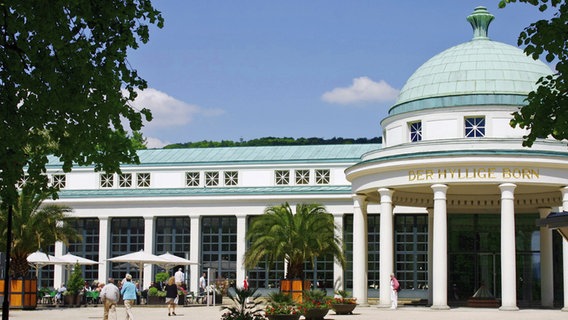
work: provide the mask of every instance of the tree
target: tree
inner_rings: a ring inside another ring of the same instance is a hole
[[[531,147],[536,139],[551,136],[558,140],[568,139],[568,7],[564,0],[518,0],[518,1],[535,6],[542,12],[549,10],[556,10],[550,20],[539,20],[531,24],[520,33],[518,40],[518,46],[524,46],[524,52],[533,58],[538,59],[543,55],[548,63],[556,62],[554,74],[539,78],[537,89],[528,95],[527,104],[514,114],[510,126],[528,129],[530,133],[524,137],[523,145]],[[502,9],[509,3],[518,2],[514,0],[501,0],[499,5]]]
[[[31,179],[48,189],[47,178],[44,173],[49,153],[62,160],[64,172],[69,172],[73,165],[94,165],[97,171],[118,172],[120,163],[137,163],[136,151],[126,132],[140,130],[144,119],[151,120],[151,114],[148,109],[137,110],[129,103],[136,98],[137,91],[146,88],[147,84],[127,62],[127,50],[139,48],[139,42],[146,43],[149,39],[149,23],[162,27],[163,19],[159,11],[153,8],[150,0],[97,1],[81,0],[26,1],[6,0],[0,6],[0,119],[3,123],[0,127],[0,196],[4,206],[14,203],[17,196],[16,183],[24,177],[24,169]]]
[[[11,276],[15,278],[23,278],[29,275],[30,266],[27,261],[27,256],[32,253],[38,250],[47,252],[49,246],[53,245],[57,241],[61,241],[67,244],[80,238],[77,232],[70,222],[74,219],[69,215],[71,208],[53,204],[42,206],[43,201],[51,196],[46,192],[38,192],[35,186],[26,184],[22,189],[18,201],[13,208],[13,241],[11,245],[11,255],[12,261]],[[4,208],[0,217],[0,247],[6,248],[7,230],[7,212]]]
[[[264,214],[257,217],[253,220],[246,236],[251,242],[250,247],[245,254],[244,261],[246,269],[252,269],[261,261],[266,258],[270,266],[276,261],[287,261],[287,279],[304,278],[304,262],[309,261],[313,264],[316,257],[333,255],[338,262],[345,266],[345,259],[341,240],[336,234],[336,227],[332,215],[326,211],[325,207],[318,204],[297,204],[296,209],[296,214],[293,213],[289,203],[266,208]]]
[[[18,197],[17,183],[25,177],[55,198],[57,189],[49,187],[46,166],[50,154],[61,159],[63,172],[69,172],[73,165],[94,165],[96,171],[117,172],[121,163],[138,163],[139,159],[127,132],[140,130],[144,119],[151,121],[151,114],[148,109],[137,110],[129,103],[136,98],[137,91],[146,88],[147,84],[129,64],[126,58],[129,49],[138,49],[140,42],[145,43],[149,40],[149,23],[162,27],[163,19],[160,12],[153,8],[150,0],[95,1],[87,0],[71,0],[33,1],[5,0],[0,3],[0,129],[0,196],[2,208],[7,208],[7,245],[11,243],[11,214]],[[2,319],[9,319],[9,299],[5,297],[2,307]],[[6,274],[10,268],[10,250],[6,250]],[[4,284],[5,293],[9,288],[9,277]]]

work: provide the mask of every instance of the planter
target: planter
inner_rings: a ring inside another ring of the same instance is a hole
[[[303,314],[306,320],[322,320],[327,314],[329,310],[330,309],[309,309]]]
[[[332,304],[332,308],[338,316],[339,315],[343,315],[352,314],[352,312],[355,308],[358,305],[356,304]]]
[[[35,309],[37,306],[37,279],[11,279],[9,285],[10,285],[9,294],[9,308]],[[0,296],[4,297],[4,280],[0,280]]]
[[[186,295],[178,295],[178,305],[185,305],[186,297]]]
[[[297,320],[300,318],[300,314],[275,314],[273,315],[266,315],[266,317],[270,320]]]
[[[295,279],[284,279],[280,281],[280,291],[290,294],[296,303],[301,303],[302,299],[303,291],[305,290],[309,290],[311,286],[311,282],[309,280]]]
[[[77,307],[81,305],[81,298],[80,294],[76,293],[78,294],[71,294],[63,295],[63,300],[64,306],[71,307]]]
[[[150,305],[156,305],[165,304],[165,297],[155,296],[148,296],[147,300],[147,304]]]

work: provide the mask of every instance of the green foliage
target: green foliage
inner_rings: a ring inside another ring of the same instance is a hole
[[[268,302],[265,311],[266,315],[285,314],[296,314],[299,312],[296,306],[295,302],[290,294],[280,291],[275,292],[271,292],[268,296]]]
[[[161,283],[167,281],[170,276],[169,273],[165,272],[158,272],[160,273],[156,273],[155,277],[155,281]]]
[[[132,134],[132,137],[130,138],[134,148],[137,150],[140,150],[147,149],[147,139],[143,136],[142,132],[138,131],[134,131]]]
[[[158,292],[159,292],[158,288],[154,287],[150,287],[148,290],[148,296],[158,296]]]
[[[265,138],[254,139],[247,141],[242,140],[237,142],[233,141],[224,140],[220,142],[211,141],[203,140],[205,141],[196,142],[178,143],[165,146],[164,149],[185,148],[203,148],[226,147],[257,146],[275,146],[298,145],[325,145],[348,144],[364,144],[381,143],[382,139],[381,137],[369,139],[367,138],[359,138],[355,139],[349,138],[337,138],[335,137],[331,139],[315,138],[299,138],[297,139],[289,137],[280,138],[272,137],[263,137]]]
[[[222,315],[222,320],[264,320],[265,318],[262,314],[262,309],[258,306],[262,303],[258,299],[260,295],[256,293],[256,289],[246,289],[235,288],[235,293],[228,292],[228,296],[231,301],[231,304],[220,308],[225,311]]]
[[[317,289],[313,290],[309,290],[303,291],[302,303],[298,304],[298,308],[302,314],[305,314],[307,310],[314,309],[331,309],[332,299],[326,295],[325,291]]]
[[[127,52],[149,41],[149,23],[162,27],[163,19],[159,11],[154,9],[150,0],[106,1],[76,0],[30,1],[4,0],[0,20],[0,111],[0,197],[4,206],[15,204],[18,195],[16,184],[27,174],[29,178],[56,197],[56,190],[48,187],[48,178],[45,174],[49,154],[57,157],[62,163],[63,170],[68,173],[74,165],[94,165],[96,171],[118,172],[121,163],[137,163],[139,159],[127,132],[140,130],[144,119],[151,121],[151,112],[147,109],[136,110],[130,103],[148,85],[127,62]]]
[[[57,205],[48,205],[42,206],[43,201],[49,197],[49,193],[40,190],[35,185],[26,183],[21,190],[18,200],[13,206],[12,219],[12,233],[13,239],[11,249],[11,274],[15,277],[23,277],[27,275],[30,267],[27,261],[27,256],[35,251],[40,250],[44,252],[48,252],[49,247],[57,241],[61,241],[67,245],[71,241],[82,239],[73,227],[74,219],[67,214],[72,211],[69,207]],[[7,234],[7,209],[3,208],[0,217],[0,248],[6,248]]]
[[[78,293],[83,289],[84,285],[84,280],[82,276],[82,271],[81,266],[77,263],[74,267],[73,271],[71,274],[67,284],[67,290],[69,294],[74,295]]]
[[[517,126],[529,130],[529,134],[524,137],[523,145],[531,147],[535,140],[551,136],[558,140],[568,139],[568,113],[565,108],[568,104],[568,6],[564,0],[518,0],[518,2],[525,3],[538,7],[538,11],[545,12],[552,11],[554,17],[549,20],[542,19],[532,23],[521,32],[518,39],[518,46],[524,46],[524,52],[533,58],[538,60],[542,55],[548,63],[555,62],[555,73],[551,75],[540,78],[538,82],[538,88],[529,94],[526,105],[513,114],[513,118],[510,123],[513,128]],[[501,0],[499,6],[503,8],[509,3],[517,2],[517,0]]]
[[[286,260],[288,265],[287,274],[289,279],[303,278],[304,262],[309,261],[313,265],[315,257],[333,255],[338,262],[345,266],[345,259],[341,239],[336,236],[336,226],[332,215],[326,211],[325,207],[318,204],[298,204],[294,214],[289,204],[284,204],[266,208],[264,214],[255,218],[252,222],[246,236],[251,242],[249,250],[245,253],[244,262],[246,268],[251,269],[266,258],[270,266],[276,261]]]

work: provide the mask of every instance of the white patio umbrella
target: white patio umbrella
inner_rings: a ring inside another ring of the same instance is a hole
[[[93,260],[78,256],[68,252],[68,253],[58,258],[60,259],[60,260],[65,262],[68,265],[73,265],[77,264],[82,265],[89,265],[98,264],[98,262]]]
[[[165,259],[153,254],[145,252],[144,250],[140,250],[140,251],[127,254],[120,256],[114,257],[107,260],[113,262],[125,262],[134,265],[139,268],[140,272],[140,284],[144,285],[143,279],[144,265],[147,264],[151,265],[154,264],[164,264],[168,262]]]
[[[188,265],[197,264],[199,263],[177,256],[172,254],[168,252],[165,253],[158,256],[164,259],[168,261],[167,262],[163,264],[160,263],[156,265],[158,265],[165,269],[167,271],[172,268],[179,265]]]
[[[47,265],[61,265],[65,264],[65,262],[56,257],[40,251],[39,250],[27,256],[27,260],[30,265],[36,270],[36,278],[39,273],[39,269]]]

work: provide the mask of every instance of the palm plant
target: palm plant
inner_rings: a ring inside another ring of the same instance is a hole
[[[27,277],[30,267],[27,261],[27,256],[35,251],[40,250],[47,252],[48,247],[57,241],[61,241],[67,244],[80,238],[76,230],[71,226],[70,221],[73,219],[67,214],[72,211],[69,207],[57,205],[48,205],[42,206],[43,201],[50,197],[50,193],[40,191],[31,184],[25,184],[20,193],[18,199],[13,208],[12,223],[13,239],[11,249],[11,266],[10,270],[11,276],[15,278]],[[7,213],[4,208],[0,217],[0,248],[6,248],[7,230]]]
[[[233,295],[229,290],[228,296],[232,303],[231,305],[221,307],[221,310],[225,311],[222,315],[221,320],[263,320],[265,319],[262,313],[262,309],[258,306],[262,303],[259,300],[260,294],[256,294],[256,289],[246,289],[234,288],[235,292]]]
[[[264,214],[254,219],[247,233],[247,239],[252,242],[245,255],[244,262],[246,269],[252,269],[265,258],[270,266],[276,261],[287,261],[287,279],[304,278],[304,264],[307,260],[313,265],[316,257],[333,255],[338,262],[345,266],[345,259],[341,239],[337,237],[336,228],[332,215],[328,213],[324,206],[317,204],[297,204],[295,215],[287,202],[281,205],[266,208]]]

